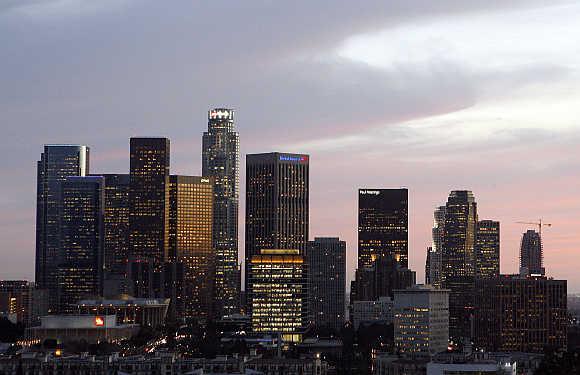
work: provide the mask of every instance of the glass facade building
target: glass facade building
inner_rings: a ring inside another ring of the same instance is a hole
[[[130,143],[129,212],[129,248],[130,256],[139,261],[151,261],[155,268],[159,268],[167,257],[169,206],[169,183],[170,145],[169,138],[131,138]]]
[[[275,153],[249,154],[246,160],[246,218],[245,249],[246,271],[246,291],[248,291],[248,284],[251,260],[254,255],[259,255],[262,249],[298,249],[301,255],[305,254],[308,239],[309,217],[309,155]]]
[[[104,219],[105,211],[104,207],[105,197],[103,177],[90,176],[92,177],[68,177],[61,185],[62,207],[60,221],[60,240],[62,255],[59,265],[58,283],[59,311],[67,311],[81,299],[90,297],[101,296],[103,292],[104,254]]]
[[[539,233],[533,230],[528,230],[522,237],[520,251],[520,274],[524,276],[531,275],[545,275],[545,269],[543,266],[543,246],[541,237]]]
[[[442,275],[443,281],[449,277],[453,277],[474,276],[475,268],[475,263],[474,259],[475,247],[476,230],[478,218],[477,213],[477,205],[472,191],[452,191],[449,196],[446,206],[445,213],[445,221],[442,252]]]
[[[372,267],[375,260],[380,257],[394,257],[399,264],[404,267],[408,267],[408,189],[370,189],[366,188],[358,190],[358,269]]]
[[[439,206],[434,213],[434,222],[432,230],[432,246],[428,248],[428,253],[426,269],[426,283],[437,287],[441,287],[442,275],[442,260],[445,219],[446,206]]]
[[[182,295],[176,296],[180,302],[176,304],[177,313],[178,317],[189,318],[208,319],[212,317],[212,310],[215,274],[215,255],[212,245],[213,211],[214,193],[212,179],[204,177],[171,175],[169,189],[170,212],[169,219],[169,261],[183,264],[183,286]]]
[[[58,306],[58,264],[61,256],[60,245],[60,215],[62,203],[61,196],[61,184],[68,176],[86,176],[89,171],[89,147],[82,145],[45,145],[40,159],[37,164],[37,192],[35,281],[38,287],[47,290],[50,310],[55,311]]]
[[[239,204],[239,166],[240,162],[239,145],[239,134],[235,131],[234,118],[234,109],[216,108],[208,111],[208,131],[203,133],[202,154],[202,176],[213,177],[214,185],[213,234],[213,245],[215,252],[215,310],[218,315],[228,315],[239,311],[240,271],[238,260],[238,226]]]
[[[312,241],[308,242],[307,256],[308,274],[309,311],[310,320],[318,327],[324,327],[332,329],[338,332],[345,322],[346,257],[346,242],[337,238],[317,237]]]
[[[499,276],[500,272],[500,225],[499,221],[487,220],[478,221],[477,227],[475,253],[475,276],[479,278],[491,278]]]
[[[475,270],[475,249],[477,222],[478,222],[477,207],[473,193],[469,191],[451,191],[445,209],[445,222],[443,233],[441,285],[445,288],[450,290],[449,303],[449,328],[451,340],[460,344],[471,337],[470,317],[473,311],[473,294]]]
[[[252,312],[251,316],[253,332],[281,334],[283,340],[289,342],[300,342],[307,323],[307,283],[304,257],[300,250],[289,250],[267,249],[252,257],[250,261],[250,285],[249,302]]]

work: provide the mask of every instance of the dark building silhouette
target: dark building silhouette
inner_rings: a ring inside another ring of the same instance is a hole
[[[37,196],[35,279],[38,287],[47,290],[50,310],[56,310],[58,303],[58,263],[61,255],[60,248],[60,228],[59,230],[61,203],[61,184],[68,176],[86,176],[89,171],[89,147],[82,145],[45,145],[40,159],[37,164]]]
[[[476,285],[474,325],[475,329],[475,344],[477,348],[489,351],[526,352],[543,353],[545,349],[567,349],[567,282],[563,280],[554,280],[543,277],[529,277],[523,278],[518,275],[503,275],[497,278],[487,279],[477,279]]]
[[[316,237],[313,242],[309,240],[307,252],[309,307],[308,311],[311,319],[317,327],[327,327],[338,332],[345,322],[345,300],[346,278],[346,243],[338,238]]]
[[[104,294],[108,297],[113,297],[122,294],[129,293],[126,276],[129,253],[129,174],[102,174],[105,184],[104,248],[105,267],[104,280]]]
[[[168,138],[131,138],[130,143],[129,219],[129,249],[130,257],[133,261],[144,262],[150,262],[159,279],[163,264],[167,258],[169,207],[169,185],[170,143]],[[163,295],[162,286],[159,280],[153,283],[153,295],[141,296],[139,297],[158,297]]]
[[[382,256],[393,256],[404,267],[408,267],[408,189],[359,189],[358,216],[358,268],[372,267],[374,260]]]
[[[475,276],[481,278],[491,278],[499,276],[500,272],[500,224],[498,221],[484,220],[477,223],[475,254]]]
[[[169,227],[168,258],[170,262],[183,263],[183,282],[182,295],[177,295],[181,301],[181,307],[177,305],[177,317],[194,318],[206,320],[212,318],[215,270],[215,255],[212,246],[213,211],[214,193],[212,179],[204,177],[171,175],[169,190],[170,213],[168,223]],[[166,273],[165,280],[181,279]]]
[[[239,166],[240,162],[239,145],[239,134],[235,131],[234,118],[234,109],[216,108],[208,111],[208,130],[203,135],[202,158],[202,176],[213,177],[214,185],[213,233],[213,246],[215,250],[215,306],[216,314],[221,316],[239,312],[240,270],[238,259],[238,225],[239,203]]]
[[[541,237],[539,233],[533,230],[528,230],[523,236],[521,241],[520,256],[520,274],[524,276],[531,275],[545,275],[545,270],[543,266],[543,246]]]
[[[48,311],[48,298],[47,291],[42,289],[38,289],[35,284],[25,280],[0,280],[0,313],[14,317],[16,322],[21,323],[27,327],[38,324],[41,316],[47,315]]]
[[[476,231],[478,218],[477,213],[477,207],[473,192],[465,191],[451,191],[445,209],[445,224],[443,229],[442,260],[442,286],[450,290],[449,301],[449,327],[450,339],[460,343],[471,337],[470,315],[473,310],[473,290],[475,271],[475,251]]]
[[[59,311],[68,311],[80,300],[85,298],[101,296],[103,292],[104,258],[104,218],[105,186],[103,177],[93,176],[89,177],[68,177],[61,185],[61,192],[62,204],[60,220],[60,243],[62,254],[59,264],[58,285]]]
[[[371,267],[358,268],[355,273],[355,279],[351,284],[351,302],[358,301],[375,301],[382,297],[393,297],[393,291],[397,289],[404,289],[413,286],[416,282],[416,273],[409,269],[400,265],[392,255],[381,256],[375,259]]]
[[[309,155],[279,153],[275,152],[262,154],[248,154],[246,160],[246,231],[245,235],[246,287],[249,288],[248,281],[252,278],[249,274],[249,266],[254,255],[259,255],[262,249],[286,249],[299,250],[301,256],[305,254],[308,237],[309,219]]]
[[[103,174],[105,184],[105,271],[110,274],[124,274],[126,271],[127,262],[129,251],[129,174]]]

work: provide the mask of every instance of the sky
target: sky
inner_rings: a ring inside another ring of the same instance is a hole
[[[357,188],[410,188],[410,266],[423,281],[426,248],[430,245],[433,209],[445,202],[450,190],[473,190],[481,219],[501,220],[501,273],[517,273],[520,237],[528,227],[515,222],[543,219],[554,225],[544,230],[545,264],[549,277],[569,279],[569,292],[580,292],[579,254],[580,234],[580,120],[580,1],[427,0],[302,0],[283,2],[268,0],[223,1],[85,0],[5,0],[0,3],[0,125],[2,133],[0,152],[0,279],[34,279],[36,162],[45,143],[84,143],[91,147],[91,173],[128,172],[130,136],[165,136],[171,139],[172,174],[201,174],[201,136],[207,125],[207,110],[212,107],[235,107],[242,154],[242,196],[246,153],[278,151],[310,154],[310,236],[337,236],[347,241],[349,277],[356,262]]]

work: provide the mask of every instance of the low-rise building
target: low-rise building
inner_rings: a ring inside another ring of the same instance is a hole
[[[118,324],[137,324],[143,326],[149,326],[154,328],[162,326],[165,321],[170,301],[169,299],[155,299],[126,297],[119,299],[102,299],[82,300],[77,303],[77,313],[80,315],[116,315]]]
[[[89,344],[104,342],[118,342],[125,339],[128,339],[138,332],[139,326],[135,324],[128,324],[118,325],[116,315],[51,315],[42,317],[40,326],[27,328],[25,332],[25,339],[21,342],[25,346],[41,343],[46,340],[55,340],[61,343],[80,341],[85,341]]]

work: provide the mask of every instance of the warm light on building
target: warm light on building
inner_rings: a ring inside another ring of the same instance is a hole
[[[307,285],[305,265],[303,256],[296,250],[270,250],[262,250],[261,255],[254,255],[250,262],[251,277],[249,281],[250,289],[249,301],[252,311],[252,327],[255,332],[272,333],[280,333],[285,341],[294,342],[300,342],[306,323],[307,295]]]

